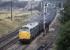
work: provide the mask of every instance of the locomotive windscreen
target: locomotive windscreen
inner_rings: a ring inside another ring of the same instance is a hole
[[[29,28],[27,27],[23,27],[19,30],[22,31],[29,31]]]

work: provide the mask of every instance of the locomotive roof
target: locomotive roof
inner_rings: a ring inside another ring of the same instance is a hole
[[[28,25],[21,26],[24,27],[29,27],[27,28],[31,29],[37,26],[38,24],[38,22],[33,22],[31,23],[26,24]]]

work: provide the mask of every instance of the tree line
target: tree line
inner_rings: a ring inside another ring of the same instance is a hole
[[[61,23],[60,28],[58,35],[57,41],[56,44],[56,50],[70,50],[70,0],[66,0],[66,3],[64,5],[64,10],[63,10],[59,13],[61,14],[60,23]]]

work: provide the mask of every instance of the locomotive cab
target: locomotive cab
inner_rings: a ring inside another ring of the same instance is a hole
[[[22,42],[26,42],[30,40],[31,38],[30,29],[28,27],[24,26],[20,28],[22,29],[19,30],[19,35],[18,36],[20,41]]]

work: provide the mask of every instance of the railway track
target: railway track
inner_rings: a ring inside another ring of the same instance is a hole
[[[5,50],[9,47],[17,42],[18,40],[17,36],[15,36],[15,37],[11,39],[8,41],[4,41],[1,43],[0,44],[0,50]]]
[[[24,45],[18,44],[14,44],[16,45],[12,45],[14,46],[7,49],[8,50],[24,50],[28,47],[29,47],[30,44]]]
[[[25,50],[28,46],[29,48],[29,44],[25,45],[20,45],[16,48],[14,49],[17,50]]]
[[[13,43],[14,44],[9,47],[10,48],[6,47],[7,49],[5,50],[24,50],[28,47],[29,47],[30,44],[21,44],[17,39],[17,42]],[[8,44],[8,46],[9,46],[9,45]]]
[[[52,40],[48,42],[47,41],[38,48],[37,50],[45,50],[52,47],[53,43],[53,40]]]
[[[0,43],[6,40],[8,40],[16,35],[17,35],[18,31],[18,29],[17,29],[13,32],[11,32],[7,35],[1,38],[0,39]]]
[[[10,44],[10,46],[14,43],[15,43],[18,38],[17,37],[18,31],[20,27],[15,30],[16,31],[11,32],[7,35],[1,38],[0,39],[0,50],[5,50]]]

